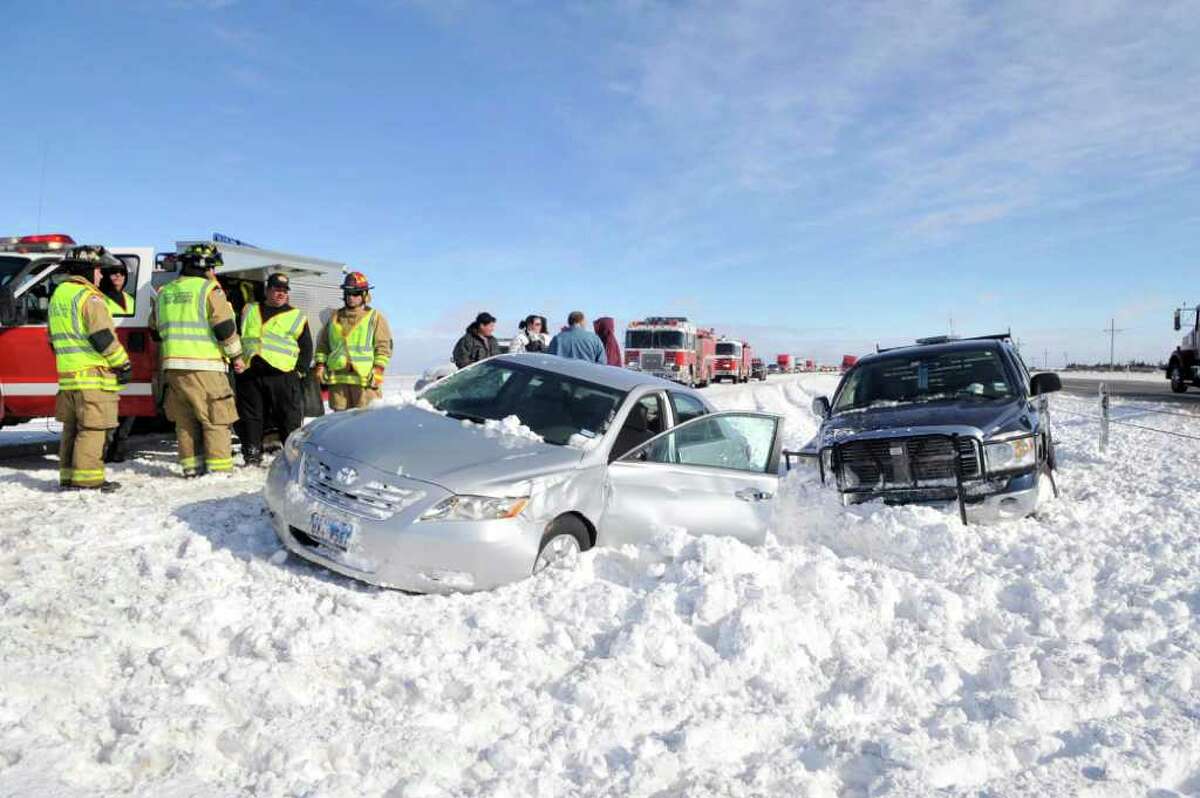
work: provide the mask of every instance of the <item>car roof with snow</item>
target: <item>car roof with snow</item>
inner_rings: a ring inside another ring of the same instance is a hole
[[[622,391],[628,391],[639,386],[653,386],[691,393],[686,387],[642,372],[553,355],[536,353],[519,353],[496,356],[497,361],[516,363],[557,373],[574,378]]]

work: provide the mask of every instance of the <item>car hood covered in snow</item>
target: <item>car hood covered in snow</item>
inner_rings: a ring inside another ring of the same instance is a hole
[[[341,414],[321,422],[310,441],[336,455],[352,459],[386,472],[434,483],[456,493],[487,493],[492,489],[546,474],[574,468],[583,456],[579,449],[545,443],[529,433],[457,420],[414,405],[402,405]]]

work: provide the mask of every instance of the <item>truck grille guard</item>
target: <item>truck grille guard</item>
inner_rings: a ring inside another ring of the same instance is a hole
[[[824,450],[831,451],[830,466],[839,492],[845,495],[885,496],[952,487],[962,523],[967,524],[966,503],[968,483],[983,482],[986,478],[981,441],[976,436],[954,432],[931,432],[911,435],[858,438],[837,442]],[[822,485],[827,481],[823,451],[817,458]],[[872,467],[876,476],[869,483],[849,484],[851,475],[858,479],[871,474]],[[885,458],[878,450],[885,446],[890,454]],[[902,449],[900,454],[895,454],[895,447]]]

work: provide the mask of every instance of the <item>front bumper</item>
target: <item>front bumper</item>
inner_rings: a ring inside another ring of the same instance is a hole
[[[1032,514],[1038,506],[1040,495],[1040,475],[1036,470],[1008,477],[969,485],[964,500],[964,507],[969,523],[987,523],[1021,518]],[[881,500],[888,504],[914,504],[937,507],[957,512],[957,497],[952,490],[915,490],[875,492],[847,493],[842,495],[848,503],[860,503]]]
[[[489,521],[416,521],[424,511],[451,494],[437,485],[404,479],[403,486],[423,494],[387,518],[373,518],[330,503],[308,491],[304,486],[303,459],[291,466],[282,455],[272,463],[263,492],[277,537],[291,553],[340,574],[378,586],[422,593],[445,593],[489,589],[530,576],[543,528],[526,517]],[[330,516],[353,526],[354,532],[345,550],[319,542],[312,534],[315,515]],[[397,485],[402,479],[372,469],[364,464],[323,452],[320,459],[335,470],[354,467],[361,482],[376,481]]]

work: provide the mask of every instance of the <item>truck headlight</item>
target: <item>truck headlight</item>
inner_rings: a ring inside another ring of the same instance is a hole
[[[466,495],[455,495],[442,500],[421,515],[419,521],[472,521],[505,519],[517,516],[528,503],[528,497],[506,498]]]
[[[1000,472],[1022,470],[1033,467],[1036,463],[1037,453],[1035,436],[1026,436],[999,442],[988,443],[984,446],[987,465],[987,471],[992,472]]]
[[[305,426],[296,430],[288,436],[283,448],[283,455],[288,464],[294,466],[300,458],[304,444],[312,434],[312,430],[311,426]]]

